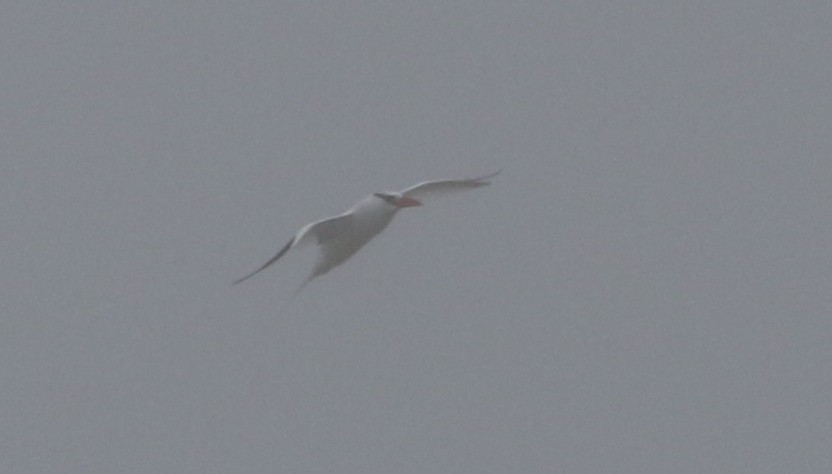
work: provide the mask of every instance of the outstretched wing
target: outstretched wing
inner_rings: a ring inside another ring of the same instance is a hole
[[[295,247],[315,240],[318,245],[322,244],[335,237],[341,233],[346,225],[349,218],[347,213],[308,224],[301,229],[277,254],[255,271],[245,276],[234,281],[233,286],[250,278],[270,266],[278,260],[290,250]]]
[[[422,182],[401,191],[402,195],[418,199],[431,198],[479,187],[490,184],[487,180],[499,174],[503,170],[499,170],[495,172],[481,177],[466,179],[454,179],[430,181]]]

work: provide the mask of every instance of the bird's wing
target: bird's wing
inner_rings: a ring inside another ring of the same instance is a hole
[[[270,266],[278,260],[291,249],[297,246],[314,241],[319,245],[325,243],[340,234],[349,220],[350,214],[344,214],[310,223],[304,226],[277,254],[255,271],[233,282],[234,286],[248,279]]]
[[[499,170],[495,172],[481,177],[466,179],[454,179],[430,181],[425,181],[400,191],[402,195],[418,199],[431,198],[491,184],[487,180],[499,174],[503,170]]]
[[[293,246],[305,244],[314,240],[316,244],[320,245],[342,234],[345,230],[351,217],[351,213],[345,213],[340,215],[320,220],[306,225],[297,233],[294,239],[295,243]]]

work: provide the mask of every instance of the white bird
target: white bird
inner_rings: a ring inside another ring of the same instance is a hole
[[[422,182],[398,192],[380,192],[371,194],[360,201],[353,207],[342,214],[307,224],[272,258],[255,271],[237,280],[232,284],[238,284],[272,265],[292,248],[315,241],[321,249],[321,254],[311,273],[295,292],[296,295],[312,280],[345,262],[375,236],[385,229],[399,209],[423,205],[421,200],[491,184],[486,180],[499,174],[501,170],[490,174],[472,179],[453,179]]]

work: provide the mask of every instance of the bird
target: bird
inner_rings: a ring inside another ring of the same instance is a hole
[[[423,200],[489,185],[489,180],[500,173],[502,169],[487,175],[466,179],[448,179],[429,181],[424,181],[400,191],[375,192],[358,201],[353,207],[341,214],[306,224],[270,259],[254,271],[234,281],[231,285],[238,285],[271,266],[292,249],[315,242],[320,249],[320,254],[310,273],[294,293],[293,298],[311,281],[345,262],[387,227],[397,212],[406,208],[422,206]]]

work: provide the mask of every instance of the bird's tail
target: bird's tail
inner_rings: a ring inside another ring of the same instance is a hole
[[[310,283],[317,275],[313,273],[303,281],[299,287],[295,290],[289,298],[284,307],[287,308],[300,292],[304,289],[306,285]]]

